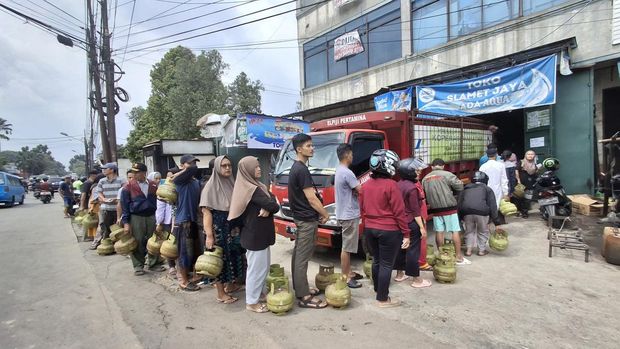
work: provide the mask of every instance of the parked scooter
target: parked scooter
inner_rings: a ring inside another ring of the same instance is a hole
[[[560,166],[559,160],[552,158],[548,158],[543,161],[542,165],[546,170],[536,181],[535,186],[535,190],[540,212],[543,219],[548,220],[550,216],[570,216],[572,211],[571,207],[572,203],[566,194],[559,178],[557,177],[556,172]]]
[[[49,191],[41,191],[39,195],[39,199],[45,204],[50,203],[50,202],[52,198],[52,193]]]

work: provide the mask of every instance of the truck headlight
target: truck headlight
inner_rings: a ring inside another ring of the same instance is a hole
[[[338,227],[338,222],[336,216],[336,208],[335,203],[325,206],[326,211],[328,212],[329,218],[323,225]]]

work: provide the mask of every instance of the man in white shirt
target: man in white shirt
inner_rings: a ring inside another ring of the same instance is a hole
[[[498,208],[502,198],[508,199],[509,188],[508,185],[508,179],[506,173],[504,162],[497,161],[497,148],[490,148],[486,151],[489,160],[480,167],[480,171],[486,173],[489,178],[488,185],[493,191],[495,195],[496,203]],[[500,224],[505,224],[505,220],[501,213],[498,216],[498,220]]]

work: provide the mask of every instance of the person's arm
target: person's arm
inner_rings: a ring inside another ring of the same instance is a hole
[[[450,182],[450,186],[454,192],[460,192],[462,191],[464,187],[463,183],[456,175],[452,174],[451,175],[449,181]]]
[[[165,217],[166,213],[166,203],[163,201],[158,199],[157,201],[155,217],[156,219],[156,223],[158,226],[164,224]]]
[[[395,183],[390,183],[388,190],[389,192],[389,201],[388,203],[400,229],[403,234],[403,238],[410,239],[410,229],[407,222],[405,218],[405,209],[404,200],[400,191]]]
[[[502,190],[503,195],[506,200],[508,200],[509,190],[509,184],[507,176],[505,169],[504,168],[501,172],[501,176],[500,178]]]
[[[520,173],[521,172],[517,169],[519,168],[515,168],[515,176],[518,184],[521,184]]]
[[[174,175],[173,175],[172,179],[173,183],[178,184],[186,184],[190,182],[196,173],[198,169],[197,166],[188,166],[190,167],[186,167],[179,172]]]
[[[414,219],[420,228],[421,235],[423,238],[427,236],[427,234],[421,213],[421,208],[418,190],[414,187],[411,191],[408,196],[409,206],[411,209]]]
[[[213,220],[212,213],[210,209],[206,207],[202,207],[204,232],[206,236],[205,245],[206,248],[209,249],[213,248],[215,240],[213,229]]]
[[[274,197],[270,195],[265,194],[261,189],[257,188],[252,196],[251,201],[249,201],[253,203],[262,209],[272,214],[279,212],[280,207]]]
[[[359,181],[351,171],[345,178],[346,181],[348,186],[353,190],[355,194],[359,195],[361,192],[361,185]]]
[[[131,198],[129,192],[126,188],[123,188],[121,192],[121,206],[122,210],[121,221],[124,226],[125,230],[127,231],[129,230],[130,212],[130,202]]]
[[[486,200],[487,204],[490,209],[490,213],[491,219],[494,223],[497,219],[498,217],[498,210],[495,195],[492,189],[488,187],[486,187]]]
[[[106,200],[103,194],[103,189],[101,181],[97,184],[96,191],[97,196],[99,199],[100,203],[106,203]]]
[[[303,192],[311,206],[320,216],[320,222],[323,223],[329,219],[329,215],[323,205],[315,194],[315,190],[312,186],[308,188],[303,188]]]

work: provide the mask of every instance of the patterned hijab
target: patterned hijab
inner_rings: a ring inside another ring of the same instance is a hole
[[[224,159],[229,159],[225,156],[220,156],[215,159],[213,171],[212,175],[201,192],[200,207],[205,207],[225,212],[229,211],[234,185],[234,180],[233,176],[227,177],[222,176],[221,172],[222,172],[221,164]]]
[[[257,158],[252,156],[246,156],[239,161],[238,170],[232,197],[229,213],[228,220],[232,220],[242,215],[250,201],[257,188],[260,188],[265,194],[269,195],[269,191],[265,185],[257,180],[254,175],[256,169],[259,165],[259,162]]]

